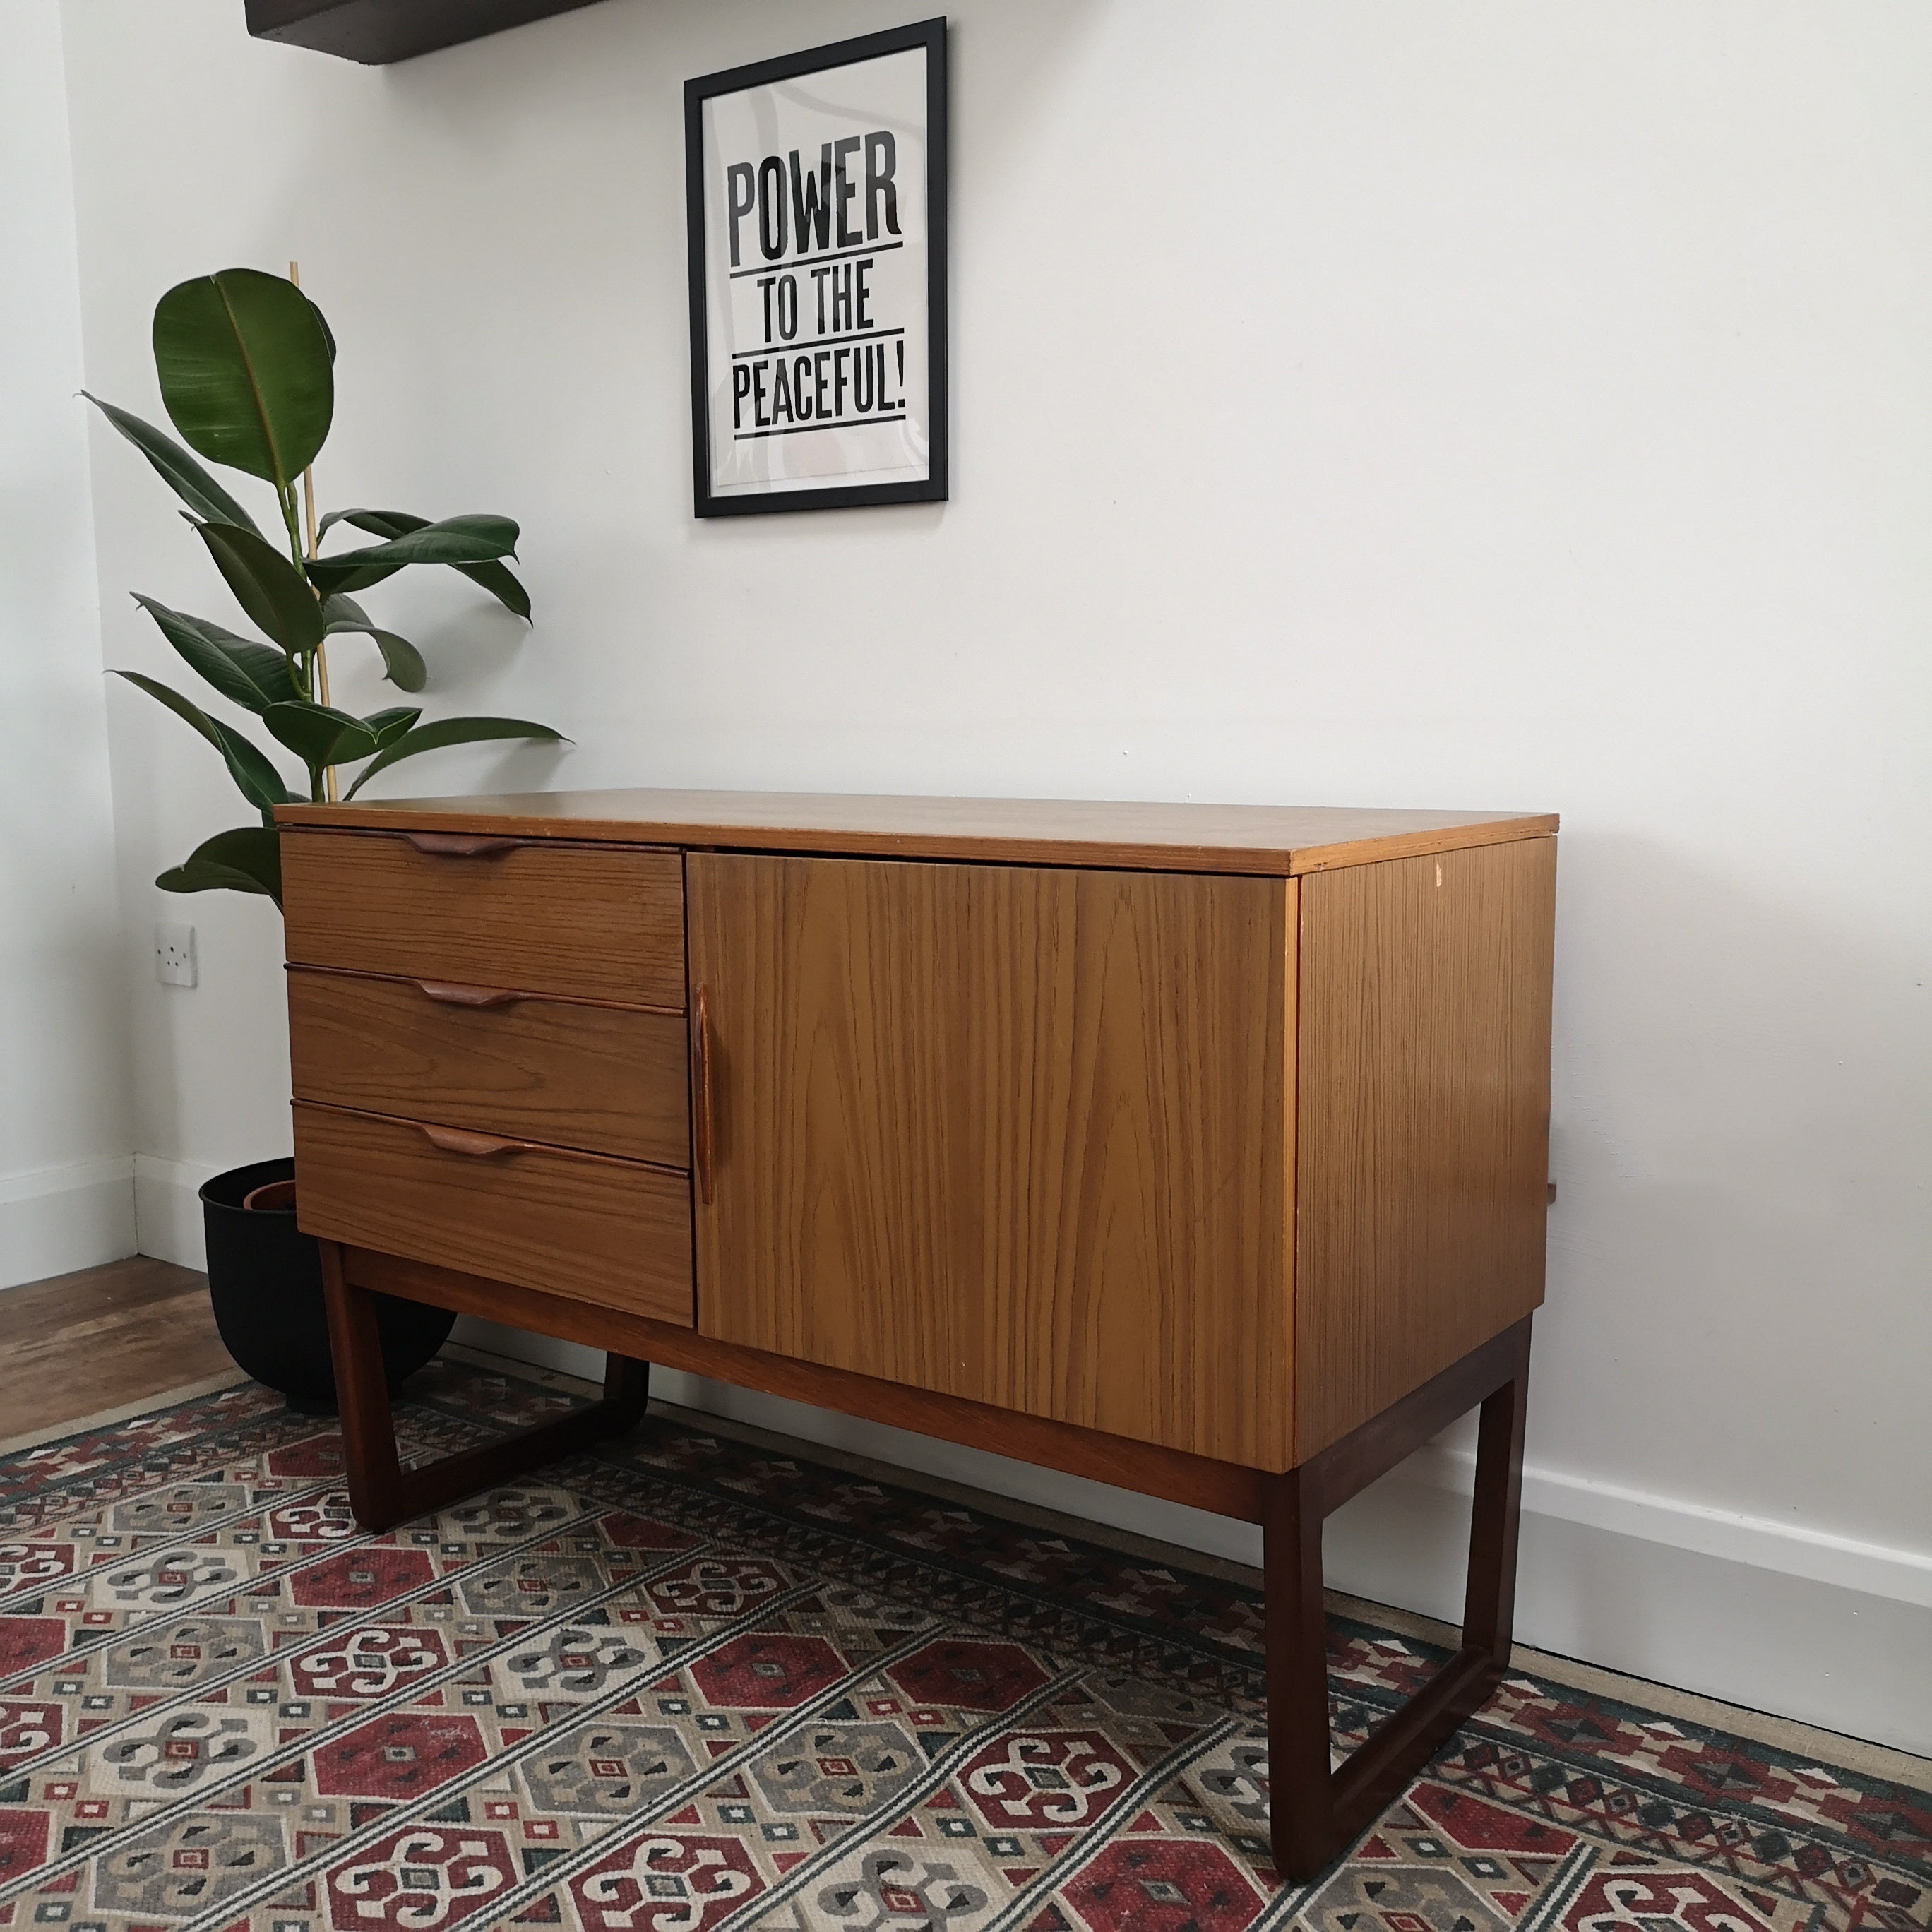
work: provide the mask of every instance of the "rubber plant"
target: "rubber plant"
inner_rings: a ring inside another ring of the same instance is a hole
[[[424,689],[427,666],[414,644],[370,618],[355,595],[414,565],[450,566],[527,620],[530,598],[503,559],[514,556],[518,526],[501,515],[470,513],[433,520],[399,512],[350,508],[315,519],[312,492],[297,496],[332,424],[335,341],[320,310],[293,281],[250,268],[232,268],[179,284],[159,301],[152,337],[160,392],[168,416],[188,447],[131,413],[87,395],[182,500],[188,521],[262,642],[135,593],[170,645],[214,693],[254,716],[275,744],[302,762],[305,790],[291,790],[274,759],[250,737],[161,681],[131,670],[116,672],[165,705],[211,742],[260,821],[217,833],[155,881],[171,892],[230,889],[281,899],[279,850],[272,808],[298,798],[334,797],[341,769],[360,765],[343,796],[402,760],[443,747],[490,740],[559,740],[560,734],[529,720],[471,716],[423,722],[422,707],[404,704],[358,717],[328,703],[327,646],[331,639],[362,636],[380,652],[386,680],[405,694]],[[271,485],[280,526],[273,542],[196,455]],[[374,544],[320,554],[319,538],[338,524],[379,538]]]

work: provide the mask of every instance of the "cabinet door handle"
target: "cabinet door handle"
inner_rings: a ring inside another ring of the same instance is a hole
[[[514,838],[484,835],[428,832],[405,832],[400,835],[416,849],[428,855],[458,857],[487,856],[513,849],[524,842]]]
[[[424,996],[438,1003],[471,1008],[489,1008],[517,1003],[527,996],[518,991],[452,982],[418,980],[413,982]]]
[[[708,988],[702,983],[695,988],[692,1005],[692,1060],[693,1154],[701,1201],[708,1207],[714,1202],[713,1141],[708,1016]]]
[[[521,1151],[530,1144],[526,1142],[418,1123],[419,1130],[434,1146],[443,1150],[472,1157],[492,1157]]]

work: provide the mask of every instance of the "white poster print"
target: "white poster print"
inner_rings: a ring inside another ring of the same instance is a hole
[[[705,100],[703,124],[711,492],[718,497],[850,484],[922,482],[932,473],[928,367],[927,53],[914,48]]]

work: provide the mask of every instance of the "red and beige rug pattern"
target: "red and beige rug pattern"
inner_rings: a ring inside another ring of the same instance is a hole
[[[1514,1676],[1336,1870],[1313,1886],[1282,1886],[1269,1865],[1258,1599],[1243,1588],[655,1417],[628,1442],[377,1538],[361,1534],[346,1508],[335,1430],[246,1385],[0,1459],[0,1926],[101,1932],[433,1932],[511,1924],[596,1932],[1223,1932],[1252,1926],[1357,1932],[1790,1932],[1932,1924],[1932,1799],[1923,1792],[1527,1676]],[[572,1400],[539,1385],[447,1360],[419,1377],[400,1415],[409,1454],[476,1443]],[[1389,1630],[1331,1620],[1333,1705],[1339,1736],[1353,1742],[1433,1666],[1432,1652]]]

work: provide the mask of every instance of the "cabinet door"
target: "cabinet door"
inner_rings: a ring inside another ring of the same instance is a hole
[[[704,990],[712,1122],[712,1201],[696,1208],[700,1330],[730,1342],[1258,1467],[1283,1468],[1292,1437],[1288,1188],[1294,881],[1183,874],[696,854],[686,862],[691,987]]]

